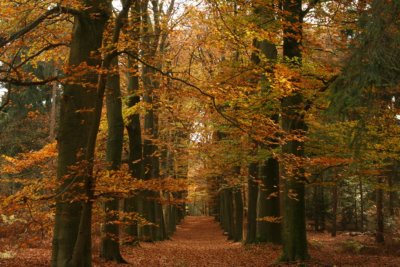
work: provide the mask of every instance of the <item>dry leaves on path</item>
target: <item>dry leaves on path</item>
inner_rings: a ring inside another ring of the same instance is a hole
[[[177,226],[177,231],[169,241],[150,243],[141,243],[140,247],[122,247],[122,254],[129,264],[122,265],[102,261],[95,252],[93,266],[106,267],[120,267],[129,266],[152,267],[228,267],[244,266],[253,267],[277,266],[276,261],[280,254],[280,247],[266,244],[252,245],[245,246],[240,243],[234,243],[227,240],[219,226],[212,218],[203,216],[195,217],[188,216],[181,225]],[[330,238],[328,233],[323,234],[309,233],[310,252],[312,260],[306,263],[306,266],[382,266],[400,266],[400,258],[378,252],[370,253],[353,253],[343,250],[342,244],[348,239],[346,235]],[[0,259],[0,267],[18,267],[22,266],[37,267],[50,265],[50,247],[46,248],[22,249],[13,252],[10,259]],[[298,266],[295,264],[291,265],[285,264],[279,264],[279,266]]]

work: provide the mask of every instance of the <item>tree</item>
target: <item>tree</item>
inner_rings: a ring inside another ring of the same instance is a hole
[[[299,160],[300,164],[295,171],[294,176],[285,176],[284,195],[284,207],[283,252],[281,260],[288,261],[304,260],[308,258],[305,217],[305,186],[306,180],[304,172],[304,168],[301,164],[302,157],[304,156],[304,144],[301,136],[299,140],[287,141],[282,148],[283,153],[295,160]],[[301,64],[302,53],[301,55],[302,26],[304,15],[302,8],[302,0],[294,1],[283,1],[282,5],[284,25],[283,26],[283,58],[293,67],[298,69]],[[282,99],[282,128],[289,134],[296,133],[303,137],[307,129],[305,121],[305,105],[304,98],[300,90],[287,96]],[[310,8],[314,3],[310,3]]]
[[[83,75],[77,78],[82,82],[78,84],[66,84],[61,104],[60,125],[58,139],[59,143],[58,178],[61,182],[56,207],[56,219],[53,242],[52,266],[91,266],[91,220],[94,183],[93,174],[93,165],[96,139],[99,126],[107,75],[102,73],[98,78],[94,69],[90,69]],[[79,11],[74,20],[74,31],[72,37],[69,60],[69,64],[73,69],[83,65],[97,68],[100,64],[105,70],[109,70],[112,60],[116,56],[115,46],[118,41],[120,32],[124,22],[121,18],[126,15],[132,2],[128,0],[119,16],[111,40],[111,45],[102,62],[99,51],[103,41],[103,33],[109,17],[110,5],[107,1],[84,1],[87,8]],[[84,170],[79,172],[79,167]]]
[[[56,208],[56,219],[54,232],[52,258],[52,266],[91,266],[91,237],[90,212],[84,209],[90,209],[93,182],[90,167],[85,165],[91,163],[86,161],[93,161],[93,155],[89,155],[88,144],[95,118],[93,113],[88,111],[95,109],[96,92],[95,87],[69,83],[65,85],[61,105],[58,139],[58,148],[59,152],[57,176],[61,183],[59,190]],[[82,3],[89,7],[74,16],[74,29],[70,47],[69,64],[72,68],[77,68],[83,64],[93,68],[100,65],[101,59],[98,51],[102,44],[104,28],[109,17],[108,12],[104,7],[108,8],[108,1],[86,1]],[[90,69],[81,77],[76,78],[90,85],[97,84],[97,75]],[[79,166],[87,171],[82,172],[72,171]],[[76,185],[84,182],[84,187]],[[101,14],[95,17],[94,14]]]

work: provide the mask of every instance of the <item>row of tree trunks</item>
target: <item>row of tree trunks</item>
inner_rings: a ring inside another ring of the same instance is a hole
[[[57,198],[56,211],[56,220],[53,241],[52,266],[91,266],[91,219],[94,181],[92,176],[95,144],[100,121],[104,92],[107,94],[107,105],[108,133],[106,158],[110,171],[118,170],[121,162],[123,135],[122,106],[120,88],[120,80],[118,71],[110,75],[97,73],[95,69],[101,64],[105,71],[113,68],[118,69],[118,57],[114,46],[118,41],[120,31],[127,17],[132,1],[123,1],[123,8],[116,20],[115,28],[111,41],[111,47],[104,55],[102,65],[100,51],[103,41],[103,32],[111,11],[111,3],[107,1],[81,1],[87,8],[74,13],[75,17],[70,49],[69,64],[71,68],[84,64],[90,67],[82,76],[72,78],[79,79],[80,83],[72,82],[65,85],[60,110],[58,175],[61,184]],[[151,139],[145,139],[144,154],[143,157],[140,116],[133,115],[127,128],[129,137],[129,165],[134,178],[159,178],[159,159],[155,153],[157,149],[151,140],[158,137],[157,118],[151,109],[145,120],[145,130],[150,132]],[[164,240],[167,236],[163,207],[158,201],[160,197],[159,192],[144,191],[125,200],[124,210],[132,214],[140,211],[151,222],[159,227],[149,226],[151,240]],[[106,214],[101,245],[101,257],[118,262],[124,262],[119,250],[119,229],[117,224],[111,223],[118,220],[119,199],[112,197],[103,204]],[[128,80],[131,96],[128,105],[133,106],[139,102],[138,90],[139,86],[138,78],[131,74]],[[145,235],[146,226],[139,229],[136,222],[132,222],[125,230],[132,241],[137,241],[139,232]],[[180,216],[178,210],[169,206],[166,210],[171,218],[168,222],[172,233]],[[140,6],[147,11],[147,1],[136,1],[135,10]],[[150,162],[150,173],[146,173],[142,163]],[[132,65],[138,70],[137,62]],[[144,81],[148,72],[144,71]],[[146,90],[148,94],[149,86]]]
[[[229,240],[236,242],[240,242],[243,238],[243,203],[242,192],[240,187],[230,187],[228,188],[224,188],[219,191],[220,210],[220,214],[219,216],[220,220],[220,224],[222,228],[227,235]]]

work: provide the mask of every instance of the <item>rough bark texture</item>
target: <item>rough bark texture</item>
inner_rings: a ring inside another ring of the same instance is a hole
[[[61,101],[58,140],[58,159],[57,176],[61,183],[56,205],[55,226],[53,239],[52,260],[52,266],[91,266],[91,205],[87,199],[87,190],[91,190],[89,174],[76,171],[78,166],[80,170],[86,169],[85,162],[88,153],[87,149],[94,117],[94,113],[89,111],[95,109],[96,101],[96,86],[98,78],[97,73],[89,69],[84,75],[75,78],[81,83],[69,83],[65,85]],[[108,13],[100,7],[108,7],[107,1],[82,1],[88,8],[81,11],[80,15],[75,17],[68,64],[72,69],[83,63],[93,67],[100,65],[100,57],[98,50],[101,46],[104,27],[108,17]],[[85,188],[77,185],[81,183],[85,183]],[[86,87],[80,84],[91,84]],[[92,14],[101,14],[96,17]]]

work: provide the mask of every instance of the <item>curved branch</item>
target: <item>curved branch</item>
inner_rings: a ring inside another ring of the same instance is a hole
[[[67,7],[63,7],[58,5],[48,10],[43,14],[27,25],[23,28],[11,34],[8,38],[0,37],[0,48],[1,48],[14,41],[28,33],[34,29],[40,24],[44,21],[51,16],[56,14],[57,15],[64,13],[66,14],[70,14],[74,16],[80,16],[82,13],[78,10],[71,8]]]
[[[53,82],[58,80],[58,77],[50,77],[50,78],[42,80],[36,81],[27,81],[19,80],[12,78],[0,78],[0,82],[6,83],[17,86],[35,86],[44,85],[48,83]]]
[[[21,67],[27,63],[29,61],[39,56],[43,53],[51,49],[56,48],[62,46],[67,46],[70,44],[64,43],[56,43],[54,44],[50,44],[44,47],[32,55],[28,57],[25,58],[22,62],[15,66],[15,69],[17,69]]]

